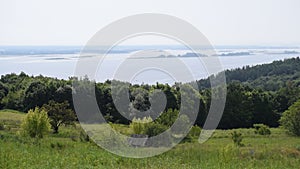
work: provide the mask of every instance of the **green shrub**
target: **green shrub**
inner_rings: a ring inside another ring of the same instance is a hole
[[[178,116],[179,112],[178,110],[169,109],[165,112],[164,112],[155,120],[156,122],[166,126],[171,127],[176,120]]]
[[[243,146],[242,139],[243,141],[242,133],[235,131],[231,133],[231,137],[235,145],[239,147],[242,146]]]
[[[151,140],[149,140],[146,142],[147,146],[158,147],[166,146],[170,146],[172,141],[170,133],[167,131],[168,132],[164,132],[169,128],[166,126],[158,123],[150,122],[152,123],[148,123],[145,127],[145,130],[143,134],[147,135],[150,137],[154,137],[155,135],[155,139]]]
[[[263,124],[255,124],[253,125],[255,129],[255,134],[266,135],[270,135],[271,133],[271,132],[268,126]]]
[[[2,122],[0,122],[0,130],[4,130],[5,128],[4,123]]]
[[[190,131],[189,134],[192,138],[199,137],[201,132],[201,128],[198,126],[193,126]]]
[[[192,126],[187,136],[185,137],[184,138],[181,142],[181,143],[192,142],[193,142],[194,139],[199,137],[201,132],[201,128],[198,126]]]
[[[133,119],[131,125],[130,123],[130,128],[132,128],[134,133],[137,134],[145,134],[145,126],[149,123],[153,121],[151,118],[152,117],[144,117],[143,119],[137,118],[135,118]]]
[[[35,110],[29,110],[29,111],[26,116],[22,122],[21,127],[22,131],[22,135],[27,136],[29,136],[33,138],[43,138],[44,135],[49,131],[50,127],[49,119],[47,115],[47,112],[41,109],[37,108],[33,109]]]
[[[162,133],[168,129],[168,127],[161,124],[150,122],[152,123],[148,123],[146,126],[145,124],[144,132],[141,134],[145,134],[149,136],[150,137],[152,137],[160,134],[161,133]]]
[[[80,134],[80,141],[83,142],[89,142],[90,141],[90,137],[89,136],[84,130],[85,129],[81,129]]]
[[[172,143],[172,141],[170,133],[166,132],[165,132],[168,128],[168,126],[161,124],[157,122],[151,121],[153,120],[149,117],[145,117],[142,119],[137,118],[139,119],[134,118],[131,123],[130,126],[133,130],[135,134],[139,134],[146,135],[149,137],[153,137],[156,136],[156,138],[147,140],[146,145],[149,146],[153,147],[170,146]]]
[[[279,122],[280,122],[281,125],[291,133],[297,136],[300,136],[300,100],[299,100],[296,102],[287,109],[283,114]]]

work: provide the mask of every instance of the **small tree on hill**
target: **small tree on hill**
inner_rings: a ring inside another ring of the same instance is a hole
[[[43,105],[43,109],[48,112],[48,115],[51,121],[50,122],[51,126],[53,130],[53,133],[58,133],[59,127],[62,125],[73,125],[76,118],[74,113],[73,110],[69,109],[69,103],[66,101],[61,103],[57,103],[57,102],[51,100],[48,104]]]
[[[300,100],[299,100],[296,102],[287,109],[283,114],[280,120],[280,124],[286,129],[293,134],[297,136],[300,136]]]
[[[41,109],[37,108],[36,107],[33,111],[31,108],[27,114],[21,125],[22,130],[22,134],[26,136],[29,136],[33,138],[43,138],[44,135],[49,131],[50,127],[49,121],[50,121],[47,115],[47,112]]]

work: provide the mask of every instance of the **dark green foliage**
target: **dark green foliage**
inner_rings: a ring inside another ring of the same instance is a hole
[[[155,147],[166,146],[170,146],[171,144],[171,134],[167,131],[169,127],[159,123],[152,121],[153,120],[149,117],[145,117],[142,119],[133,119],[132,123],[130,125],[134,132],[134,134],[139,134],[146,135],[149,137],[155,137],[155,139],[153,139],[147,140],[147,146]]]
[[[7,86],[0,81],[0,109],[2,109],[4,105],[3,106],[2,100],[8,93],[9,90],[8,90]]]
[[[263,124],[254,124],[253,126],[255,129],[255,134],[266,135],[270,135],[271,133],[271,132],[268,126]]]
[[[298,84],[291,82],[293,81],[289,81],[287,82],[286,83],[286,87],[281,88],[276,92],[275,103],[275,107],[278,113],[282,113],[286,110],[295,102],[299,99],[300,99],[300,88]]]
[[[54,133],[58,133],[59,127],[62,125],[73,125],[76,119],[75,112],[74,114],[73,110],[68,108],[69,106],[68,102],[66,101],[61,103],[57,103],[57,102],[51,100],[48,104],[43,105],[43,109],[48,113],[48,117],[50,118],[50,123]]]
[[[177,118],[179,113],[179,111],[175,109],[176,110],[168,109],[167,111],[162,113],[155,121],[160,124],[170,127],[171,127]]]
[[[218,128],[224,129],[239,128],[247,128],[252,127],[253,124],[259,123],[263,123],[273,127],[278,127],[278,121],[280,117],[275,107],[274,96],[272,93],[267,92],[247,86],[239,82],[233,82],[228,84],[227,91],[227,95],[224,113]]]
[[[274,61],[273,63],[254,66],[253,67],[247,66],[242,68],[238,68],[233,70],[225,70],[227,84],[233,81],[239,81],[250,85],[254,87],[261,88],[265,90],[270,90],[274,91],[278,90],[286,85],[286,81],[291,80],[299,85],[300,76],[299,71],[300,73],[300,59],[298,56],[297,58],[287,59],[279,61]],[[200,88],[209,88],[210,84],[209,79],[198,80],[198,84]]]
[[[296,102],[285,111],[282,116],[280,120],[281,125],[291,133],[297,136],[300,136],[300,100],[299,100]]]
[[[35,81],[37,82],[32,82],[29,86],[25,92],[24,105],[26,105],[25,107],[25,111],[33,108],[34,107],[40,107],[50,99],[50,97],[47,87],[48,89],[47,85],[40,81]]]
[[[252,123],[257,124],[261,124],[259,123],[265,124],[272,127],[276,127],[279,125],[278,122],[280,115],[276,109],[276,102],[274,101],[276,96],[272,93],[261,91],[263,90],[254,90],[252,93],[252,104],[253,116]]]
[[[148,110],[149,110],[150,106],[149,96],[149,92],[146,90],[142,88],[134,88],[132,92],[131,91],[131,96],[132,100],[129,106],[129,112],[132,114],[129,116],[134,117],[140,118],[144,116],[146,115],[140,114],[138,113],[140,112],[144,112]]]
[[[4,130],[5,128],[5,126],[3,122],[0,122],[0,130]]]
[[[167,104],[165,110],[166,112],[169,109],[178,109],[179,107],[179,94],[180,94],[177,89],[176,87],[172,87],[167,84],[163,85],[158,83],[152,88],[157,89],[159,89],[163,91],[166,96],[167,102]]]
[[[115,123],[129,124],[130,120],[125,117],[142,117],[146,115],[139,112],[145,112],[158,123],[167,126],[171,126],[174,122],[177,116],[179,110],[188,115],[190,121],[193,121],[196,115],[195,125],[203,127],[210,108],[211,98],[211,92],[209,79],[197,81],[200,91],[195,90],[192,86],[188,84],[176,83],[172,86],[165,84],[146,85],[148,84],[136,85],[114,80],[98,83],[91,81],[86,77],[81,79],[75,78],[71,78],[68,80],[63,80],[41,76],[29,76],[22,72],[18,75],[13,73],[1,76],[0,83],[0,109],[13,109],[26,112],[27,110],[47,104],[51,100],[60,103],[67,101],[69,103],[68,108],[74,110],[72,94],[87,94],[90,99],[96,93],[96,101],[101,112],[107,121]],[[252,127],[253,125],[262,123],[271,127],[276,127],[279,125],[278,121],[283,113],[295,102],[300,98],[300,58],[294,58],[281,61],[276,61],[270,64],[260,65],[252,67],[245,67],[226,71],[227,83],[227,95],[224,113],[218,128],[223,129],[228,129],[244,127]],[[117,92],[117,96],[123,94],[129,98],[128,103],[123,105],[120,110],[115,107],[115,102],[123,98],[118,97],[113,100],[111,86],[112,83],[116,84]],[[158,99],[159,95],[154,94],[158,90],[162,91],[165,95],[167,100],[166,105],[163,109],[151,109],[151,104],[160,104]],[[82,120],[88,122],[95,122],[95,116],[93,112],[87,111]],[[196,106],[199,106],[199,112],[191,112]],[[89,100],[86,100],[86,106],[91,106]],[[200,99],[200,104],[194,101]],[[221,88],[216,88],[213,90],[218,90]]]
[[[144,134],[149,135],[147,136],[152,137],[158,135],[162,133],[168,129],[168,127],[161,124],[156,123],[152,122],[150,123],[146,125],[145,124]]]
[[[24,93],[23,95],[23,91],[15,91],[17,92],[10,91],[2,100],[2,104],[4,109],[8,109],[21,110],[23,107],[23,98],[22,100]]]
[[[243,141],[243,138],[242,133],[235,131],[234,130],[231,134],[231,138],[236,146],[239,146],[237,147],[243,146],[242,139]]]
[[[193,138],[198,138],[199,137],[201,132],[201,128],[198,126],[193,126],[190,130],[189,135]]]
[[[219,128],[223,129],[236,128],[243,127],[241,128],[251,127],[252,125],[253,113],[252,109],[251,92],[252,89],[237,82],[236,82],[229,84],[227,88],[227,95],[224,113],[222,118],[219,124]]]
[[[85,142],[89,142],[90,140],[90,138],[88,134],[82,129],[81,128],[80,135],[80,141]]]

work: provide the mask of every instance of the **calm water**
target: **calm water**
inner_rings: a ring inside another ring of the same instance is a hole
[[[24,48],[0,47],[0,73],[1,75],[14,72],[18,73],[22,71],[30,75],[37,75],[41,74],[47,76],[62,78],[66,79],[74,75],[74,71],[78,60],[80,48],[78,47],[47,47],[42,48],[38,47]],[[235,48],[219,48],[215,50],[219,56],[223,69],[231,69],[241,67],[248,65],[252,66],[258,64],[269,63],[275,60],[280,60],[300,56],[300,48],[253,48],[249,49],[241,48],[233,49]],[[128,57],[130,58],[137,51],[141,49],[127,48],[120,50],[118,50],[107,55],[103,63],[99,67],[96,79],[98,81],[102,81],[113,78],[115,73],[118,68]],[[167,74],[156,70],[147,70],[140,73],[128,80],[134,83],[154,83],[158,81],[162,83],[173,83],[174,79]],[[206,77],[210,74],[206,71],[204,66],[199,58],[191,57],[180,57],[180,59],[189,67],[195,79],[200,79]],[[175,55],[184,55],[190,51],[183,49],[170,48],[165,50],[168,54]],[[138,64],[142,60],[146,62],[151,60],[143,58],[135,58],[130,62]],[[158,58],[164,60],[171,58]],[[201,59],[206,59],[205,57],[201,57]]]

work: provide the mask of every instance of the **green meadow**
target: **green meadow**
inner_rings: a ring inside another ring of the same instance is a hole
[[[83,135],[79,124],[72,126],[62,126],[58,134],[49,133],[46,137],[38,140],[24,137],[19,135],[20,123],[26,114],[11,110],[0,110],[0,122],[2,126],[0,133],[0,168],[6,169],[25,168],[34,168],[38,169],[43,168],[106,168],[126,168],[131,169],[142,168],[158,168],[162,169],[183,168],[189,169],[204,168],[228,169],[233,168],[242,169],[260,168],[279,169],[288,168],[292,169],[299,168],[300,164],[300,138],[288,135],[285,130],[278,128],[271,128],[271,135],[264,136],[255,134],[254,129],[216,130],[212,137],[206,143],[199,144],[196,137],[188,141],[182,142],[169,151],[160,155],[148,158],[138,159],[121,157],[113,154],[101,148],[91,141],[87,141]],[[234,145],[230,135],[234,131],[241,133],[243,137],[242,144],[244,145],[239,147]],[[123,133],[130,134],[132,131],[128,126],[124,125],[113,124],[114,129]]]

